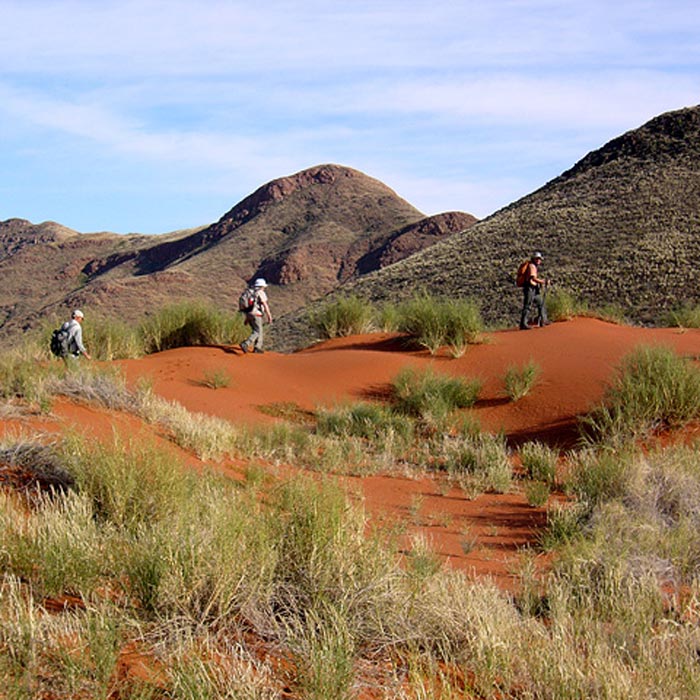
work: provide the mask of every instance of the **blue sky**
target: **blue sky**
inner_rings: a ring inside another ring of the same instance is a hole
[[[700,103],[700,4],[695,0],[429,0],[264,0],[0,0],[0,220],[17,217],[37,223],[50,219],[83,232],[103,231],[157,233],[210,223],[265,182],[322,163],[343,163],[382,181],[427,215],[456,209],[483,217],[531,192],[604,143],[661,113]]]

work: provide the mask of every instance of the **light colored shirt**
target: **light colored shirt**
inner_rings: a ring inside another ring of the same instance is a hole
[[[82,333],[82,326],[75,318],[67,321],[62,325],[62,329],[69,331],[69,350],[72,354],[76,355],[87,352],[83,344]]]
[[[253,308],[251,312],[252,315],[261,317],[264,316],[264,305],[268,303],[268,298],[264,289],[255,289],[255,302]]]

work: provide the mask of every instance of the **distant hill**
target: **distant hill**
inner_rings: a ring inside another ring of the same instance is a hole
[[[595,308],[613,304],[621,308],[631,321],[651,325],[680,303],[700,304],[700,106],[663,114],[590,153],[569,170],[536,191],[470,227],[400,261],[344,285],[341,291],[376,301],[406,298],[421,288],[438,295],[471,297],[480,302],[485,319],[493,324],[515,325],[521,301],[521,291],[514,287],[514,275],[518,264],[535,250],[544,251],[544,274]],[[280,337],[293,336],[294,317],[288,318],[289,331],[277,328]]]
[[[353,169],[337,165],[320,165],[263,185],[211,225],[155,236],[107,233],[81,234],[51,222],[36,225],[17,218],[0,223],[0,274],[5,282],[0,289],[0,324],[7,339],[38,324],[43,317],[65,316],[71,307],[81,306],[94,315],[115,315],[131,321],[164,304],[181,299],[206,299],[233,309],[245,281],[262,275],[270,282],[275,314],[293,311],[337,288],[343,283],[393,263],[476,223],[474,216],[459,212],[427,217],[379,181]]]

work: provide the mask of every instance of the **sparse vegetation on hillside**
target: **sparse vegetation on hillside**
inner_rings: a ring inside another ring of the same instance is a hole
[[[535,250],[544,251],[543,275],[555,282],[553,290],[565,289],[590,310],[616,305],[619,314],[635,323],[659,323],[683,302],[693,307],[700,299],[700,105],[660,116],[587,155],[570,170],[529,195],[430,248],[349,284],[345,291],[379,303],[409,298],[418,287],[432,294],[448,292],[451,297],[472,297],[477,289],[482,316],[487,324],[516,326],[523,294],[514,284],[516,267]]]

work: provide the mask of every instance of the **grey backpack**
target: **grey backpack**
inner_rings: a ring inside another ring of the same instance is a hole
[[[60,328],[53,331],[51,336],[50,347],[52,354],[58,357],[65,357],[70,353],[69,342],[69,331],[66,329]]]

